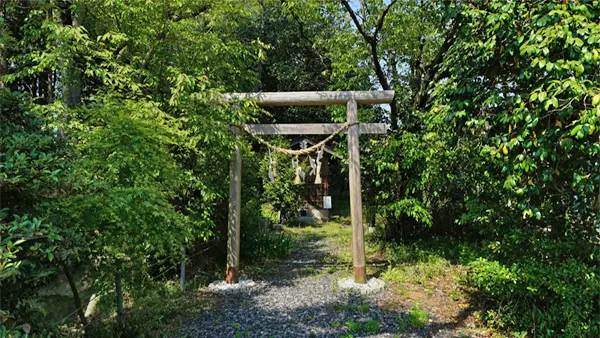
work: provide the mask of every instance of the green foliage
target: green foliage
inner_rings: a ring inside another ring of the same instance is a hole
[[[289,222],[300,205],[303,186],[293,185],[294,172],[287,157],[276,155],[278,176],[275,183],[266,181],[268,160],[251,152],[248,139],[237,140],[229,127],[243,121],[312,122],[342,121],[344,108],[273,108],[268,115],[250,102],[222,105],[215,93],[222,91],[344,90],[391,89],[397,93],[390,111],[366,106],[359,111],[361,122],[393,122],[389,135],[360,143],[364,196],[372,213],[368,222],[385,226],[385,240],[405,242],[386,246],[391,267],[383,276],[390,280],[422,283],[447,272],[452,261],[470,265],[467,283],[475,289],[487,323],[521,335],[556,336],[598,336],[600,324],[598,248],[600,165],[600,84],[598,78],[600,43],[600,8],[597,1],[394,1],[332,1],[218,1],[73,0],[69,1],[0,2],[0,276],[2,284],[2,315],[9,318],[2,330],[37,333],[49,329],[25,303],[63,262],[87,271],[94,290],[109,290],[113,271],[122,269],[126,292],[145,287],[153,276],[148,261],[178,261],[181,247],[208,239],[227,224],[228,156],[235,145],[244,150],[242,253],[261,260],[289,254],[292,241],[262,224],[260,206],[269,202]],[[332,234],[341,260],[349,261],[350,230],[334,223],[290,232],[310,238]],[[440,234],[444,245],[418,239]],[[349,13],[359,14],[355,23]]]
[[[387,270],[382,273],[382,278],[390,282],[424,284],[434,278],[457,272],[449,260],[445,258],[439,253],[423,249],[424,244],[416,245],[393,244],[386,248],[387,257],[390,264]]]
[[[93,238],[92,246],[87,250],[103,252],[102,264],[112,265],[123,260],[131,261],[144,260],[146,255],[178,255],[183,243],[206,230],[201,223],[194,223],[193,219],[170,203],[184,183],[186,177],[169,150],[177,141],[177,123],[151,103],[135,102],[107,97],[88,107],[88,122],[85,129],[79,132],[78,153],[79,159],[77,175],[80,179],[79,193],[63,200],[61,209],[64,218],[68,219],[85,238]]]
[[[379,332],[380,328],[380,322],[377,320],[369,320],[365,323],[364,328],[365,333],[369,333],[374,334]]]
[[[131,328],[128,335],[138,337],[150,337],[158,335],[176,335],[179,331],[181,321],[192,318],[202,312],[206,307],[205,301],[193,293],[182,293],[177,284],[169,282],[163,283],[156,282],[151,284],[143,290],[130,294],[129,299],[130,306],[126,307],[126,315],[127,327]],[[115,332],[116,328],[113,322],[109,319],[114,312],[114,300],[110,296],[102,298],[98,306],[99,318],[92,323],[88,332],[89,337],[105,337],[108,332]]]
[[[352,321],[347,321],[345,324],[349,332],[358,332],[362,330],[362,324],[358,322]]]
[[[421,309],[419,304],[415,303],[412,308],[408,312],[408,316],[406,317],[407,321],[412,327],[417,328],[422,328],[426,326],[429,322],[429,314],[426,310]]]
[[[251,224],[246,224],[245,231],[242,235],[241,248],[243,256],[250,261],[260,261],[284,257],[291,254],[293,247],[293,240],[284,233],[275,231],[260,223],[249,223]]]
[[[63,237],[62,229],[47,221],[44,209],[49,200],[64,193],[61,189],[66,180],[64,159],[65,153],[64,143],[55,139],[52,130],[48,128],[49,120],[41,113],[33,111],[31,102],[26,96],[0,89],[0,194],[2,201],[0,212],[0,281],[2,285],[2,310],[6,312],[2,316],[12,316],[14,321],[8,321],[7,326],[21,321],[30,308],[24,300],[36,293],[38,289],[54,271],[52,265],[56,261],[57,249]]]
[[[334,306],[334,310],[339,311],[350,311],[367,313],[369,310],[369,306],[365,304],[359,305],[344,305],[338,304]]]
[[[293,246],[293,240],[288,236],[282,232],[276,231],[270,228],[270,220],[263,218],[263,212],[262,199],[257,196],[263,195],[263,188],[268,191],[269,187],[262,185],[265,176],[262,175],[262,163],[253,160],[256,154],[249,151],[244,156],[243,161],[244,165],[243,170],[243,180],[245,187],[242,191],[242,218],[245,230],[241,234],[241,254],[243,258],[249,261],[260,262],[270,259],[285,257],[291,253]],[[270,187],[276,189],[275,184]]]
[[[599,311],[597,304],[599,270],[596,261],[599,253],[597,244],[599,167],[597,159],[600,149],[598,138],[598,102],[595,98],[600,89],[596,73],[600,62],[596,56],[600,47],[598,18],[600,10],[596,1],[566,2],[542,1],[537,3],[493,1],[466,9],[458,40],[450,49],[443,67],[450,77],[435,89],[436,107],[430,112],[431,130],[447,141],[449,151],[445,166],[461,168],[461,176],[456,171],[454,187],[463,187],[464,213],[456,224],[473,228],[474,232],[489,239],[486,258],[473,262],[470,283],[480,289],[490,311],[486,317],[491,325],[547,336],[598,336]]]
[[[264,189],[264,193],[263,197],[265,203],[271,204],[275,210],[281,212],[281,222],[289,222],[295,218],[303,201],[302,194],[305,188],[303,184],[298,185],[294,184],[295,170],[291,164],[291,158],[280,153],[272,152],[271,157],[275,163],[275,171],[276,175],[274,183],[268,179],[268,170],[270,163],[268,153],[264,155],[260,168],[260,175],[263,179],[262,181]]]

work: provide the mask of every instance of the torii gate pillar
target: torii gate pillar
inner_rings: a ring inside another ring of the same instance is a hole
[[[359,138],[360,132],[358,123],[357,104],[354,99],[350,99],[347,103],[347,112],[348,134],[347,140],[348,144],[349,166],[349,183],[352,235],[353,262],[354,278],[356,283],[366,284],[366,259],[364,245],[364,232],[362,220],[362,206],[360,165]]]
[[[229,176],[230,178],[229,201],[228,232],[228,245],[226,279],[226,284],[234,284],[238,282],[239,276],[239,263],[240,241],[240,220],[241,198],[241,179],[242,159],[240,146],[236,145],[233,150],[231,156]]]
[[[349,167],[349,179],[354,277],[354,282],[362,284],[366,283],[366,260],[364,244],[364,233],[362,221],[362,207],[360,173],[359,137],[361,133],[378,134],[385,134],[386,127],[383,123],[369,124],[359,124],[357,110],[357,104],[382,104],[391,103],[394,97],[394,91],[350,91],[346,92],[294,92],[272,93],[246,93],[226,94],[222,96],[226,101],[247,99],[255,100],[259,106],[300,106],[339,105],[346,104],[347,108]],[[241,150],[237,145],[231,154],[228,232],[228,245],[226,283],[238,283],[240,240],[241,173]],[[340,124],[274,124],[270,125],[245,125],[251,134],[265,135],[276,134],[280,135],[305,134],[331,134],[340,128]]]

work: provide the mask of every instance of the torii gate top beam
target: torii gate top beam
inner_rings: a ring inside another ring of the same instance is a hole
[[[350,99],[354,99],[357,104],[388,104],[392,102],[395,94],[393,90],[387,90],[383,91],[343,91],[339,92],[329,91],[321,91],[281,92],[234,93],[224,94],[223,97],[226,100],[242,100],[247,99],[256,100],[257,104],[262,107],[273,106],[312,106],[335,105],[345,105]]]

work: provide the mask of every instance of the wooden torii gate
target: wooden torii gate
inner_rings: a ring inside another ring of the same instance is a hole
[[[224,100],[254,100],[260,107],[277,106],[309,106],[340,105],[347,104],[347,122],[349,166],[349,182],[352,234],[353,263],[354,279],[356,283],[366,283],[366,260],[364,248],[364,239],[362,219],[362,209],[360,171],[359,134],[383,134],[387,131],[384,123],[359,124],[357,110],[357,104],[390,104],[394,97],[394,91],[387,91],[303,92],[271,92],[249,93],[233,93],[224,95]],[[228,220],[228,246],[226,280],[228,284],[238,283],[239,274],[240,230],[241,185],[241,168],[242,164],[240,148],[236,146],[232,153],[230,167],[229,215]],[[343,124],[246,124],[246,130],[255,135],[294,135],[299,134],[306,135],[331,134],[339,130]]]

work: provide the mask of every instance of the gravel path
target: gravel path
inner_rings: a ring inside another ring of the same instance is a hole
[[[318,241],[299,241],[292,256],[277,267],[278,273],[268,276],[252,277],[257,284],[246,292],[235,294],[213,294],[217,301],[216,306],[202,313],[200,317],[184,323],[182,335],[190,337],[341,337],[351,333],[353,337],[421,337],[428,336],[424,330],[420,330],[399,334],[395,318],[407,315],[401,312],[384,311],[377,306],[377,300],[391,296],[385,290],[376,294],[363,295],[353,294],[338,290],[336,281],[343,273],[327,270],[327,265],[322,263],[327,255],[329,247],[326,241]],[[375,319],[380,323],[378,332],[367,332],[364,324]],[[363,330],[356,332],[350,332],[346,324],[349,320],[362,324]],[[438,337],[447,336],[443,333],[434,335]]]

